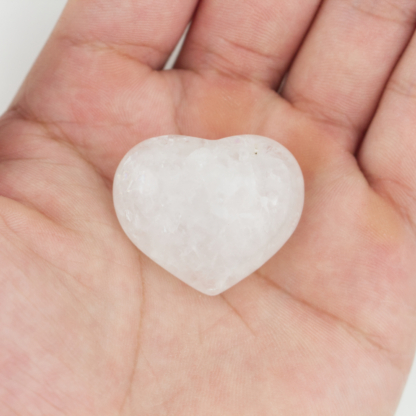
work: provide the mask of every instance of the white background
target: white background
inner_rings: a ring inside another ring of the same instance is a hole
[[[64,6],[66,0],[0,0],[0,114],[5,111],[47,38]],[[416,416],[416,365],[411,374],[396,416]]]

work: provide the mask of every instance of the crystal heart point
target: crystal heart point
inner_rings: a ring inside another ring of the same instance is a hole
[[[133,243],[146,255],[176,277],[196,289],[208,295],[216,295],[228,289],[258,269],[280,249],[294,232],[302,213],[304,197],[304,183],[300,167],[291,153],[279,143],[265,137],[250,135],[230,137],[215,141],[183,136],[162,136],[143,141],[128,152],[121,162],[116,172],[113,189],[115,209],[122,228]]]

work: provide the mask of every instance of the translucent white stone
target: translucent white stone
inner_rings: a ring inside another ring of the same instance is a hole
[[[220,294],[255,271],[274,255],[285,243],[293,233],[300,219],[304,200],[304,183],[300,167],[291,153],[283,146],[268,138],[251,135],[243,135],[213,141],[183,136],[162,136],[143,141],[128,152],[121,162],[116,172],[113,191],[116,213],[123,229],[132,242],[145,254],[172,274],[194,288],[208,295]]]

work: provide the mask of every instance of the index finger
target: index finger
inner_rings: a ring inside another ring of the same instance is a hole
[[[161,69],[180,38],[192,16],[199,0],[139,0],[135,1],[127,0],[69,0],[54,34],[54,40],[64,39],[76,44],[86,44],[114,48],[115,50],[155,69]],[[58,42],[56,47],[60,47]]]

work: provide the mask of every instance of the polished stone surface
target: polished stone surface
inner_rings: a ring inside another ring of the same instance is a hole
[[[290,152],[277,142],[261,136],[243,135],[213,141],[183,136],[163,136],[143,141],[128,152],[121,162],[116,172],[113,191],[116,213],[123,229],[134,244],[145,254],[169,272],[197,290],[209,295],[219,294],[245,278],[260,267],[278,251],[293,233],[300,219],[304,198],[304,184],[300,167]]]

